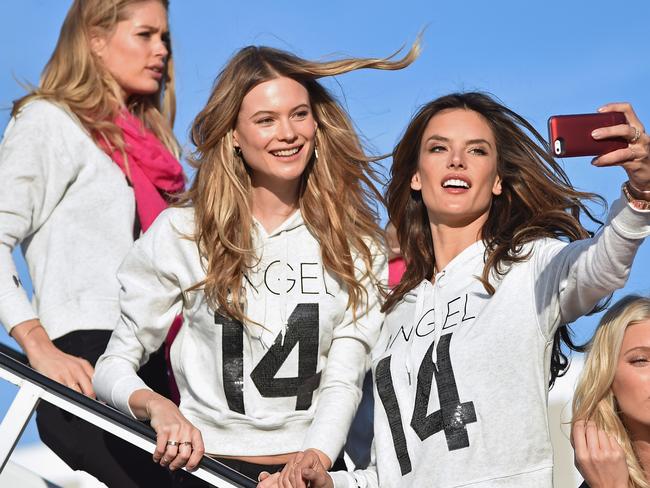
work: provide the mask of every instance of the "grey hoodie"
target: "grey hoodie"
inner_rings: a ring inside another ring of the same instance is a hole
[[[260,325],[239,323],[210,308],[202,291],[187,291],[206,276],[195,243],[181,235],[194,235],[194,214],[191,208],[173,208],[163,212],[126,258],[117,277],[123,288],[121,296],[122,317],[104,354],[97,363],[94,384],[98,397],[129,413],[128,398],[136,389],[147,388],[134,372],[149,354],[160,346],[175,315],[182,313],[185,322],[171,348],[171,362],[181,396],[181,412],[201,431],[208,453],[232,456],[272,455],[310,448],[320,449],[334,461],[339,454],[360,398],[360,388],[367,365],[366,356],[378,337],[383,315],[379,310],[377,287],[365,278],[369,301],[358,308],[356,323],[347,305],[348,295],[345,288],[323,268],[320,247],[305,225],[299,211],[268,235],[260,224],[255,223],[255,243],[260,260],[244,279],[247,317]],[[387,278],[386,256],[377,250],[374,265],[375,277]],[[365,273],[358,259],[359,276]]]
[[[553,460],[547,417],[547,399],[551,349],[554,333],[561,324],[571,322],[592,309],[599,299],[624,285],[637,250],[645,236],[650,235],[650,212],[636,211],[622,199],[612,205],[608,224],[593,238],[567,244],[555,239],[540,239],[526,246],[521,252],[533,251],[528,260],[513,265],[500,280],[492,280],[497,292],[490,297],[476,277],[483,273],[485,246],[479,241],[463,251],[436,275],[434,282],[425,281],[405,296],[389,314],[372,357],[375,401],[373,466],[364,471],[332,473],[337,488],[473,487],[551,488]]]

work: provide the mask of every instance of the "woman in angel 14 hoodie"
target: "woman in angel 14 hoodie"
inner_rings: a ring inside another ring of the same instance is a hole
[[[524,133],[525,128],[543,144],[541,136],[521,117],[482,93],[447,95],[424,106],[413,119],[395,150],[387,196],[390,221],[395,224],[407,266],[403,279],[386,300],[386,320],[372,358],[376,406],[373,463],[367,470],[327,475],[307,468],[302,473],[314,488],[331,486],[357,488],[450,487],[552,487],[553,456],[547,417],[547,388],[566,364],[560,355],[558,334],[580,316],[594,309],[602,298],[624,285],[638,247],[650,232],[650,206],[639,190],[650,190],[650,163],[647,139],[634,136],[641,125],[629,105],[609,105],[600,110],[625,112],[629,125],[603,130],[606,136],[625,136],[631,150],[603,155],[594,164],[614,163],[622,165],[629,177],[623,197],[612,204],[606,224],[591,238],[579,223],[578,216],[586,210],[581,201],[594,196],[576,191],[548,152]],[[306,455],[298,469],[318,465],[311,455]]]
[[[184,203],[163,213],[126,258],[120,270],[122,318],[98,364],[94,382],[99,397],[137,418],[150,420],[159,437],[154,459],[172,469],[196,466],[203,452],[238,460],[237,467],[256,479],[260,471],[280,469],[299,451],[311,447],[329,469],[338,457],[360,398],[360,388],[367,366],[367,355],[377,338],[383,318],[379,298],[387,273],[386,258],[372,198],[377,195],[372,167],[344,110],[315,79],[361,68],[402,69],[418,56],[417,42],[402,60],[356,59],[318,63],[303,60],[289,53],[265,47],[247,47],[237,52],[219,75],[207,105],[194,121],[192,132],[197,173]],[[181,397],[180,408],[150,391],[134,373],[145,358],[163,342],[172,317],[182,313],[185,322],[171,349],[171,362]]]

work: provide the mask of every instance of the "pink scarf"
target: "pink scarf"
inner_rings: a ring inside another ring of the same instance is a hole
[[[406,264],[404,260],[401,256],[397,256],[392,259],[390,259],[388,264],[389,268],[389,277],[388,282],[389,288],[393,288],[399,284],[404,273],[406,269]]]
[[[105,140],[98,140],[100,146],[122,170],[133,187],[140,226],[143,232],[147,230],[159,214],[168,206],[167,195],[173,195],[184,191],[185,182],[182,168],[177,160],[151,131],[145,128],[140,119],[125,109],[120,112],[115,121],[116,125],[121,128],[125,145],[124,151],[128,160],[128,171],[125,164],[122,152],[116,149],[112,151]],[[169,355],[171,344],[182,326],[182,316],[176,316],[171,326],[165,344],[165,353],[168,366],[167,372],[172,400],[179,405],[180,397],[171,367]]]
[[[125,146],[124,150],[128,160],[128,171],[122,153],[119,149],[111,150],[103,139],[98,143],[121,169],[129,180],[134,190],[137,211],[142,230],[146,231],[157,217],[167,206],[166,194],[172,195],[183,191],[185,183],[182,167],[177,160],[151,131],[145,128],[140,119],[125,109],[120,112],[115,121],[116,125],[122,129]]]

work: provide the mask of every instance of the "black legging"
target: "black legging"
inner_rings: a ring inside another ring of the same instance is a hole
[[[36,422],[41,440],[73,469],[86,471],[111,488],[130,488],[169,487],[173,486],[171,477],[168,470],[154,463],[151,454],[47,402],[41,402],[37,408]],[[106,348],[111,332],[103,330],[89,330],[85,331],[75,331],[53,341],[59,349],[69,354],[84,358],[94,365]],[[166,376],[166,367],[163,353],[160,351],[150,357],[149,361],[138,373],[151,388],[169,398],[169,393]]]

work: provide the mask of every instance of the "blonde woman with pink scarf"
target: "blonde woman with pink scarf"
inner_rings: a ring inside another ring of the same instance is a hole
[[[95,361],[104,350],[120,314],[116,271],[133,243],[184,186],[184,175],[177,159],[178,147],[172,132],[174,112],[173,65],[171,61],[166,0],[75,0],[65,19],[57,45],[44,70],[38,88],[16,102],[0,150],[0,178],[4,183],[0,198],[0,321],[26,354],[31,366],[42,374],[88,396],[95,397],[91,381]],[[100,430],[45,403],[38,410],[37,422],[42,440],[74,469],[86,470],[111,487],[164,486],[169,482],[166,471],[149,462],[147,454],[106,435]],[[31,304],[17,272],[11,252],[20,244],[34,288]],[[165,360],[161,357],[150,360],[148,382],[166,393]]]

